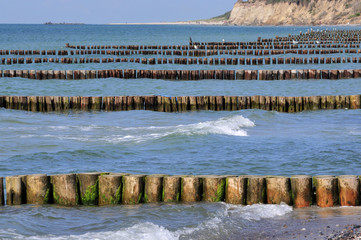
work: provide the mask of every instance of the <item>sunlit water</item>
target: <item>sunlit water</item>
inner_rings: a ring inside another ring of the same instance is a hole
[[[4,109],[0,109],[0,176],[23,174],[45,173],[49,174],[94,171],[114,172],[180,174],[254,174],[258,175],[329,174],[335,175],[360,173],[361,139],[361,110],[340,110],[308,111],[292,114],[254,110],[227,112],[204,111],[180,113],[164,113],[147,111],[38,113]],[[253,233],[254,229],[266,227],[278,222],[292,222],[302,216],[301,212],[284,205],[275,206],[271,205],[235,206],[222,203],[212,204],[198,203],[189,205],[178,204],[104,207],[86,207],[68,208],[53,206],[8,206],[0,208],[0,237],[24,239],[141,239],[234,239]],[[0,95],[52,95],[71,96],[152,95],[180,96],[185,95],[276,95],[291,96],[328,95],[349,95],[361,93],[361,79],[334,81],[323,80],[261,81],[176,81],[141,79],[134,80],[102,79],[79,81],[12,79],[0,78]],[[0,25],[0,49],[64,49],[65,43],[84,45],[120,45],[133,44],[156,45],[187,45],[189,36],[195,41],[254,41],[259,36],[266,38],[295,34],[308,29],[304,27],[226,27],[204,26],[99,26]],[[112,64],[36,65],[0,65],[0,69],[95,69],[126,68],[181,69],[190,66],[149,66]],[[351,64],[334,64],[336,65],[284,66],[288,68],[359,68]],[[228,67],[206,66],[201,69]],[[321,210],[312,209],[313,214]],[[332,216],[339,216],[337,210]],[[318,213],[311,216],[319,218]]]

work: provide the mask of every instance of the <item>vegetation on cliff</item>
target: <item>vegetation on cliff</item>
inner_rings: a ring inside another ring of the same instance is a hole
[[[357,0],[247,0],[238,0],[234,6],[227,21],[228,24],[243,25],[328,25],[351,24],[361,24],[361,1]]]

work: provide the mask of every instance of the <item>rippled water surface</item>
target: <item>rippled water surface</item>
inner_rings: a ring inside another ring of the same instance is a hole
[[[335,175],[350,174],[359,175],[361,171],[361,110],[338,110],[308,111],[292,114],[254,110],[227,112],[202,111],[181,113],[165,113],[145,111],[103,112],[82,112],[38,113],[4,109],[0,109],[0,175],[5,177],[10,175],[44,173],[48,174],[95,171],[112,172],[182,174],[253,174],[257,175],[330,174]],[[70,208],[55,206],[8,206],[0,208],[0,237],[24,239],[233,239],[252,236],[254,229],[272,227],[302,218],[304,213],[284,205],[275,206],[271,205],[234,206],[222,203],[212,204],[189,204]],[[52,80],[44,81],[15,78],[0,78],[0,95],[53,95],[70,96],[153,95],[179,96],[186,95],[268,95],[298,96],[321,95],[352,95],[361,93],[361,79],[333,81],[324,80],[260,81],[176,81],[141,79],[102,79],[78,81],[68,81]],[[308,29],[304,27],[228,27],[206,26],[108,26],[86,25],[77,26],[19,25],[0,25],[0,49],[64,49],[66,43],[85,45],[122,45],[133,44],[156,45],[187,45],[189,36],[195,41],[254,41],[259,36],[265,38],[295,34]],[[123,65],[116,64],[32,65],[0,65],[0,70],[11,69],[86,69],[141,68],[146,66],[133,65]],[[322,218],[322,211],[316,208],[305,215],[311,218]],[[327,68],[359,68],[351,64],[328,65]],[[168,68],[182,69],[188,66],[157,66],[147,66],[155,69]],[[290,66],[286,68],[320,68],[325,66]],[[341,212],[335,211],[330,216],[341,216]],[[202,66],[203,69],[218,67]],[[361,214],[358,208],[354,214]]]

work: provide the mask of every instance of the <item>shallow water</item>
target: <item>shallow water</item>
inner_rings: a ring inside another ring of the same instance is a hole
[[[23,174],[45,173],[49,174],[97,171],[112,172],[182,174],[255,174],[259,175],[328,174],[336,175],[360,173],[361,137],[361,110],[338,110],[308,111],[292,114],[254,110],[244,110],[232,112],[203,111],[180,113],[165,113],[145,111],[105,112],[83,112],[69,111],[58,113],[38,113],[4,109],[0,109],[0,176]],[[214,204],[199,203],[188,205],[176,204],[103,207],[80,207],[70,208],[55,206],[8,206],[0,208],[0,237],[24,239],[95,239],[235,239],[252,237],[260,227],[272,231],[287,223],[296,223],[305,216],[314,219],[322,219],[324,210],[313,208],[306,210],[296,210],[284,205],[277,206],[269,205],[237,206],[220,203]],[[162,95],[171,96],[194,95],[271,95],[275,96],[344,95],[361,94],[360,79],[334,81],[324,80],[260,81],[176,81],[141,79],[134,80],[104,79],[77,81],[13,79],[0,78],[0,95],[51,95],[72,96],[77,95],[100,96],[123,95]],[[253,41],[259,36],[265,37],[285,36],[307,30],[307,27],[228,27],[206,26],[110,26],[88,25],[77,26],[19,25],[0,25],[0,49],[64,49],[65,43],[87,45],[141,44],[148,45],[188,44],[189,35],[196,41]],[[0,69],[86,69],[144,67],[118,64],[81,65],[0,65]],[[334,64],[326,67],[333,68],[359,68],[351,64]],[[342,217],[343,211],[334,210],[326,219]],[[159,65],[152,68],[184,68],[189,66],[167,66]],[[305,66],[286,66],[290,68],[305,68]],[[360,210],[355,210],[353,215],[358,216]],[[309,68],[321,68],[318,64]]]

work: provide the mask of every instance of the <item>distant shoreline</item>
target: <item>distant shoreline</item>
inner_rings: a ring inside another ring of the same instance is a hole
[[[176,22],[159,22],[141,23],[109,23],[106,25],[222,25],[226,26],[230,25],[223,21],[178,21]]]
[[[65,23],[67,22],[60,23],[46,22],[43,24],[48,25],[85,25],[85,23]]]
[[[231,24],[225,21],[180,21],[176,22],[161,22],[139,23],[108,23],[104,25],[196,25],[217,26],[232,26],[257,27],[357,27],[361,26],[361,24],[349,24],[329,25],[325,24],[317,25],[243,25]]]

